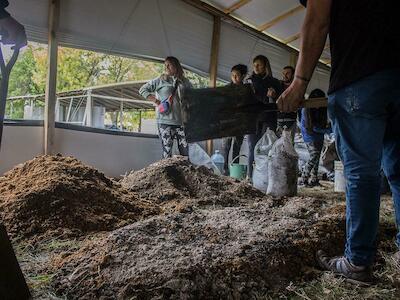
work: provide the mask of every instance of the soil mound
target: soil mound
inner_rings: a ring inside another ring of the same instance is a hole
[[[158,210],[155,206],[144,201],[139,202],[137,197],[132,193],[124,189],[120,185],[97,170],[85,165],[73,157],[58,156],[39,156],[13,169],[0,178],[0,218],[7,228],[9,233],[14,237],[20,236],[24,237],[37,236],[43,234],[64,234],[68,236],[72,236],[95,231],[112,230],[130,223],[139,219],[144,215],[152,214]]]
[[[214,206],[218,207],[235,206],[268,198],[262,193],[246,183],[238,181],[229,177],[215,175],[211,171],[204,167],[197,167],[190,163],[187,158],[180,156],[176,156],[169,159],[164,159],[136,172],[132,172],[121,180],[121,185],[126,188],[138,194],[141,198],[150,200],[162,205],[166,210],[173,211],[186,211],[190,210],[191,206]]]
[[[297,197],[272,203],[259,202],[248,205],[212,210],[196,210],[191,213],[174,213],[158,216],[123,227],[102,238],[90,241],[88,245],[76,253],[69,256],[63,255],[53,263],[58,271],[53,280],[53,286],[57,293],[70,299],[90,299],[94,298],[123,299],[250,299],[262,297],[263,293],[280,288],[299,276],[305,277],[315,264],[314,256],[317,249],[324,249],[329,253],[339,253],[343,244],[344,230],[344,214],[328,214],[323,200]]]

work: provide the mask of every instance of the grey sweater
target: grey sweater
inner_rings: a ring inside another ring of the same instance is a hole
[[[172,94],[177,78],[165,75],[161,75],[161,76],[150,81],[145,84],[139,89],[139,92],[146,100],[149,95],[154,95],[160,102],[166,99]],[[181,107],[181,98],[183,94],[185,88],[191,88],[192,86],[190,82],[184,77],[183,81],[178,84],[178,88],[174,96],[172,108],[168,114],[160,114],[158,108],[156,109],[157,119],[157,123],[160,124],[182,126]]]

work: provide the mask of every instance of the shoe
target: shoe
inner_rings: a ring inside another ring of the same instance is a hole
[[[329,258],[324,251],[320,250],[317,253],[317,261],[321,268],[325,270],[332,271],[336,275],[343,277],[350,283],[357,284],[363,286],[370,286],[373,282],[372,272],[371,267],[367,266],[357,266],[351,263],[347,258],[343,256],[339,257]]]
[[[310,187],[321,186],[319,182],[318,178],[314,177],[311,177],[308,182],[308,186]]]
[[[308,178],[303,176],[298,179],[298,184],[299,186],[303,186],[307,187],[309,186],[308,182]]]

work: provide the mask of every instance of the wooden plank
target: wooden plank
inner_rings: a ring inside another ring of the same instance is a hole
[[[226,14],[230,14],[241,7],[249,3],[252,0],[240,0],[238,1],[229,7],[224,10],[224,11]]]
[[[221,22],[221,18],[216,16],[214,16],[213,30],[211,50],[210,65],[209,71],[210,75],[210,79],[209,86],[215,89],[217,80],[218,72],[218,66],[219,46],[220,42]],[[206,143],[206,149],[208,154],[211,155],[213,154],[213,140],[209,139]]]
[[[298,13],[304,9],[305,8],[301,5],[299,5],[295,7],[276,17],[262,25],[258,27],[259,32],[260,31],[264,31],[293,15]]]
[[[221,20],[219,17],[214,17],[213,33],[212,38],[211,53],[209,71],[210,75],[210,79],[209,86],[212,87],[216,87],[217,76],[218,66],[219,46],[220,42]]]
[[[182,114],[186,137],[189,142],[194,142],[230,136],[242,135],[254,133],[256,129],[257,120],[264,120],[268,116],[268,112],[277,111],[277,107],[276,103],[271,103],[265,104],[257,100],[254,96],[251,86],[247,84],[242,86],[227,86],[215,88],[197,89],[193,89],[187,90],[182,102]],[[316,99],[304,100],[302,103],[302,107],[310,108],[327,107],[327,98],[314,98]]]
[[[289,59],[289,65],[295,68],[297,64],[298,56],[297,54],[293,53],[291,53]]]
[[[52,154],[54,146],[55,122],[56,87],[57,83],[57,71],[58,49],[58,43],[56,31],[57,31],[59,21],[60,5],[60,0],[49,0],[49,8],[48,25],[49,29],[48,36],[47,80],[46,82],[45,99],[44,133],[44,154]]]
[[[241,29],[247,33],[271,44],[279,47],[289,52],[293,52],[298,53],[298,51],[290,46],[286,45],[279,40],[275,38],[273,38],[262,32],[260,32],[256,26],[246,23],[241,20],[223,12],[223,11],[215,7],[200,0],[181,0],[188,4],[214,16],[219,16],[220,18],[228,23],[233,25]],[[327,66],[320,61],[317,66],[324,70],[330,71],[330,67]]]
[[[300,38],[300,33],[301,32],[297,33],[289,37],[283,41],[286,44],[288,44]]]

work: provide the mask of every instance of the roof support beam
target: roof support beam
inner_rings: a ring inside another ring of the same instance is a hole
[[[300,33],[297,33],[289,37],[283,41],[285,43],[283,44],[288,44],[300,38]]]
[[[47,76],[45,94],[45,104],[44,127],[44,154],[52,154],[54,149],[55,119],[56,94],[57,78],[58,45],[57,32],[59,22],[60,8],[60,0],[49,0],[48,33],[48,43],[47,72]]]
[[[249,3],[252,0],[240,0],[236,2],[232,5],[224,10],[224,11],[226,14],[230,14],[241,7]]]
[[[211,50],[210,64],[209,71],[210,75],[210,79],[209,86],[212,87],[216,87],[218,68],[219,45],[220,43],[221,22],[221,18],[217,16],[214,16],[213,30]],[[207,151],[210,156],[213,152],[213,142],[212,140],[208,140],[206,146]]]
[[[289,17],[303,10],[305,8],[301,5],[299,5],[295,7],[278,16],[264,24],[259,27],[258,30],[263,31],[264,31],[275,25],[280,22]]]

